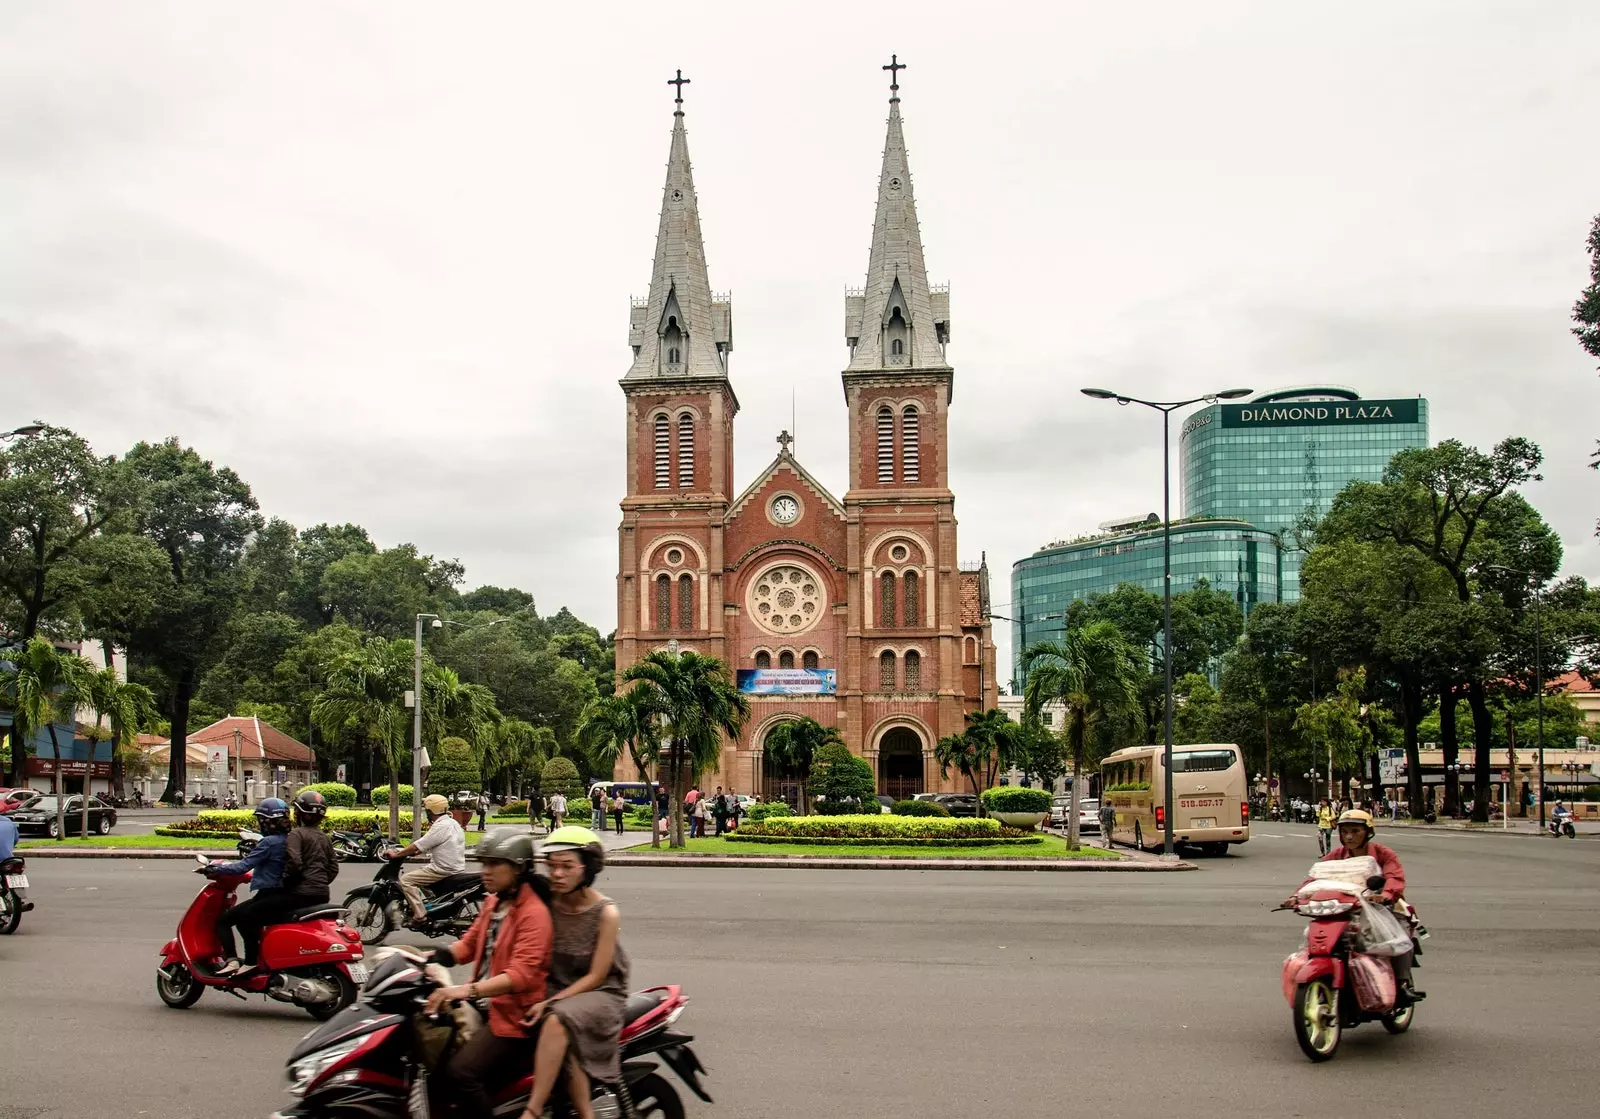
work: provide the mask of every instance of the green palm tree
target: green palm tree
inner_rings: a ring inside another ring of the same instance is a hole
[[[549,727],[537,727],[522,719],[507,717],[501,720],[496,729],[494,749],[482,765],[486,778],[492,774],[505,776],[508,791],[522,796],[524,775],[531,769],[541,768],[557,748],[554,733]]]
[[[313,700],[312,715],[319,728],[328,738],[343,733],[354,735],[368,759],[368,773],[374,751],[380,752],[390,770],[390,836],[398,835],[398,763],[406,751],[411,712],[404,702],[406,692],[412,685],[413,649],[411,640],[373,638],[336,658],[329,667],[326,689]]]
[[[108,723],[113,752],[113,769],[116,795],[122,795],[122,768],[118,759],[123,751],[136,745],[140,728],[156,713],[154,696],[146,686],[121,680],[114,669],[109,666],[92,674],[86,682],[86,698],[99,719]],[[82,834],[87,835],[88,805],[86,796],[83,803]]]
[[[436,742],[447,736],[461,737],[472,745],[474,757],[483,771],[485,759],[491,757],[497,745],[497,729],[502,717],[492,691],[484,685],[463,683],[453,669],[438,664],[425,664],[423,679],[423,742]]]
[[[842,735],[837,727],[823,725],[811,717],[803,717],[799,719],[782,722],[768,732],[763,748],[766,760],[777,771],[794,776],[800,783],[800,811],[803,816],[809,814],[810,805],[808,787],[814,761],[818,753],[824,746],[832,744],[845,745]]]
[[[625,671],[622,679],[647,692],[648,698],[642,700],[663,719],[667,750],[665,759],[671,816],[670,846],[683,848],[682,786],[686,768],[694,778],[719,764],[723,736],[736,737],[749,717],[749,702],[738,692],[723,661],[691,652],[655,651]]]
[[[981,712],[970,712],[964,717],[968,727],[960,734],[942,737],[935,745],[934,756],[946,776],[952,766],[968,780],[975,796],[992,787],[1001,768],[1010,766],[1018,757],[1022,740],[1018,726],[999,708]]]
[[[586,706],[576,730],[577,739],[589,757],[591,768],[598,772],[613,772],[618,759],[625,749],[642,781],[648,782],[650,766],[659,762],[661,714],[653,706],[656,693],[647,688],[636,687],[620,694],[597,697]],[[656,798],[651,796],[653,824],[651,838],[651,847],[659,847],[659,820],[654,820]]]
[[[10,662],[0,675],[0,699],[13,713],[14,731],[26,742],[38,729],[47,728],[53,751],[53,786],[57,813],[55,837],[59,842],[65,835],[64,806],[60,777],[60,745],[57,724],[73,725],[76,709],[87,697],[93,666],[81,656],[60,652],[48,641],[36,637],[29,640],[19,651],[7,654]],[[86,778],[85,784],[86,804],[88,783]]]
[[[1116,626],[1108,621],[1098,621],[1066,631],[1062,641],[1037,643],[1024,651],[1022,660],[1027,679],[1024,694],[1027,717],[1036,719],[1047,704],[1059,701],[1066,709],[1063,732],[1071,760],[1073,798],[1082,787],[1079,780],[1089,749],[1102,727],[1117,722],[1129,725],[1141,725],[1140,686],[1147,673],[1141,652],[1131,645]],[[1068,811],[1068,850],[1079,849],[1078,812]]]

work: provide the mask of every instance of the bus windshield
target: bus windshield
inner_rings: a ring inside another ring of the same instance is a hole
[[[1236,763],[1237,755],[1234,751],[1223,749],[1208,749],[1185,751],[1175,750],[1172,756],[1172,769],[1174,773],[1218,772],[1226,770]]]

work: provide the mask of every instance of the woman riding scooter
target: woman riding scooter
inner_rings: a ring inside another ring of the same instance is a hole
[[[262,839],[242,860],[209,864],[205,872],[209,876],[251,874],[251,898],[223,912],[217,923],[217,937],[229,959],[217,972],[220,977],[246,974],[255,968],[263,927],[287,914],[304,903],[283,889],[283,877],[287,854],[286,837],[290,825],[288,804],[276,797],[263,800],[256,806],[255,816]],[[231,955],[234,928],[238,928],[244,944],[243,959]]]

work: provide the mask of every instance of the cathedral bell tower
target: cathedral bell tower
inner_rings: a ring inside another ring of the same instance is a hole
[[[675,87],[675,112],[649,293],[630,306],[629,339],[634,361],[620,383],[626,398],[626,486],[619,537],[617,664],[626,666],[669,640],[712,656],[724,656],[721,585],[723,525],[732,485],[732,423],[739,406],[728,377],[728,359],[732,348],[731,301],[710,288],[686,133],[682,91],[689,82],[680,71],[668,82]]]

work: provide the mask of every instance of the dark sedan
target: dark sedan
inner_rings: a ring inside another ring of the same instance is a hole
[[[935,802],[945,808],[952,817],[976,817],[978,808],[978,798],[969,794],[940,794],[934,798]]]
[[[25,802],[9,815],[22,835],[39,834],[54,838],[58,835],[57,798],[53,795],[42,795]],[[117,820],[116,810],[92,795],[88,804],[88,824],[91,834],[109,835]],[[75,795],[67,798],[65,805],[65,827],[67,835],[79,834],[82,826],[83,797]]]

